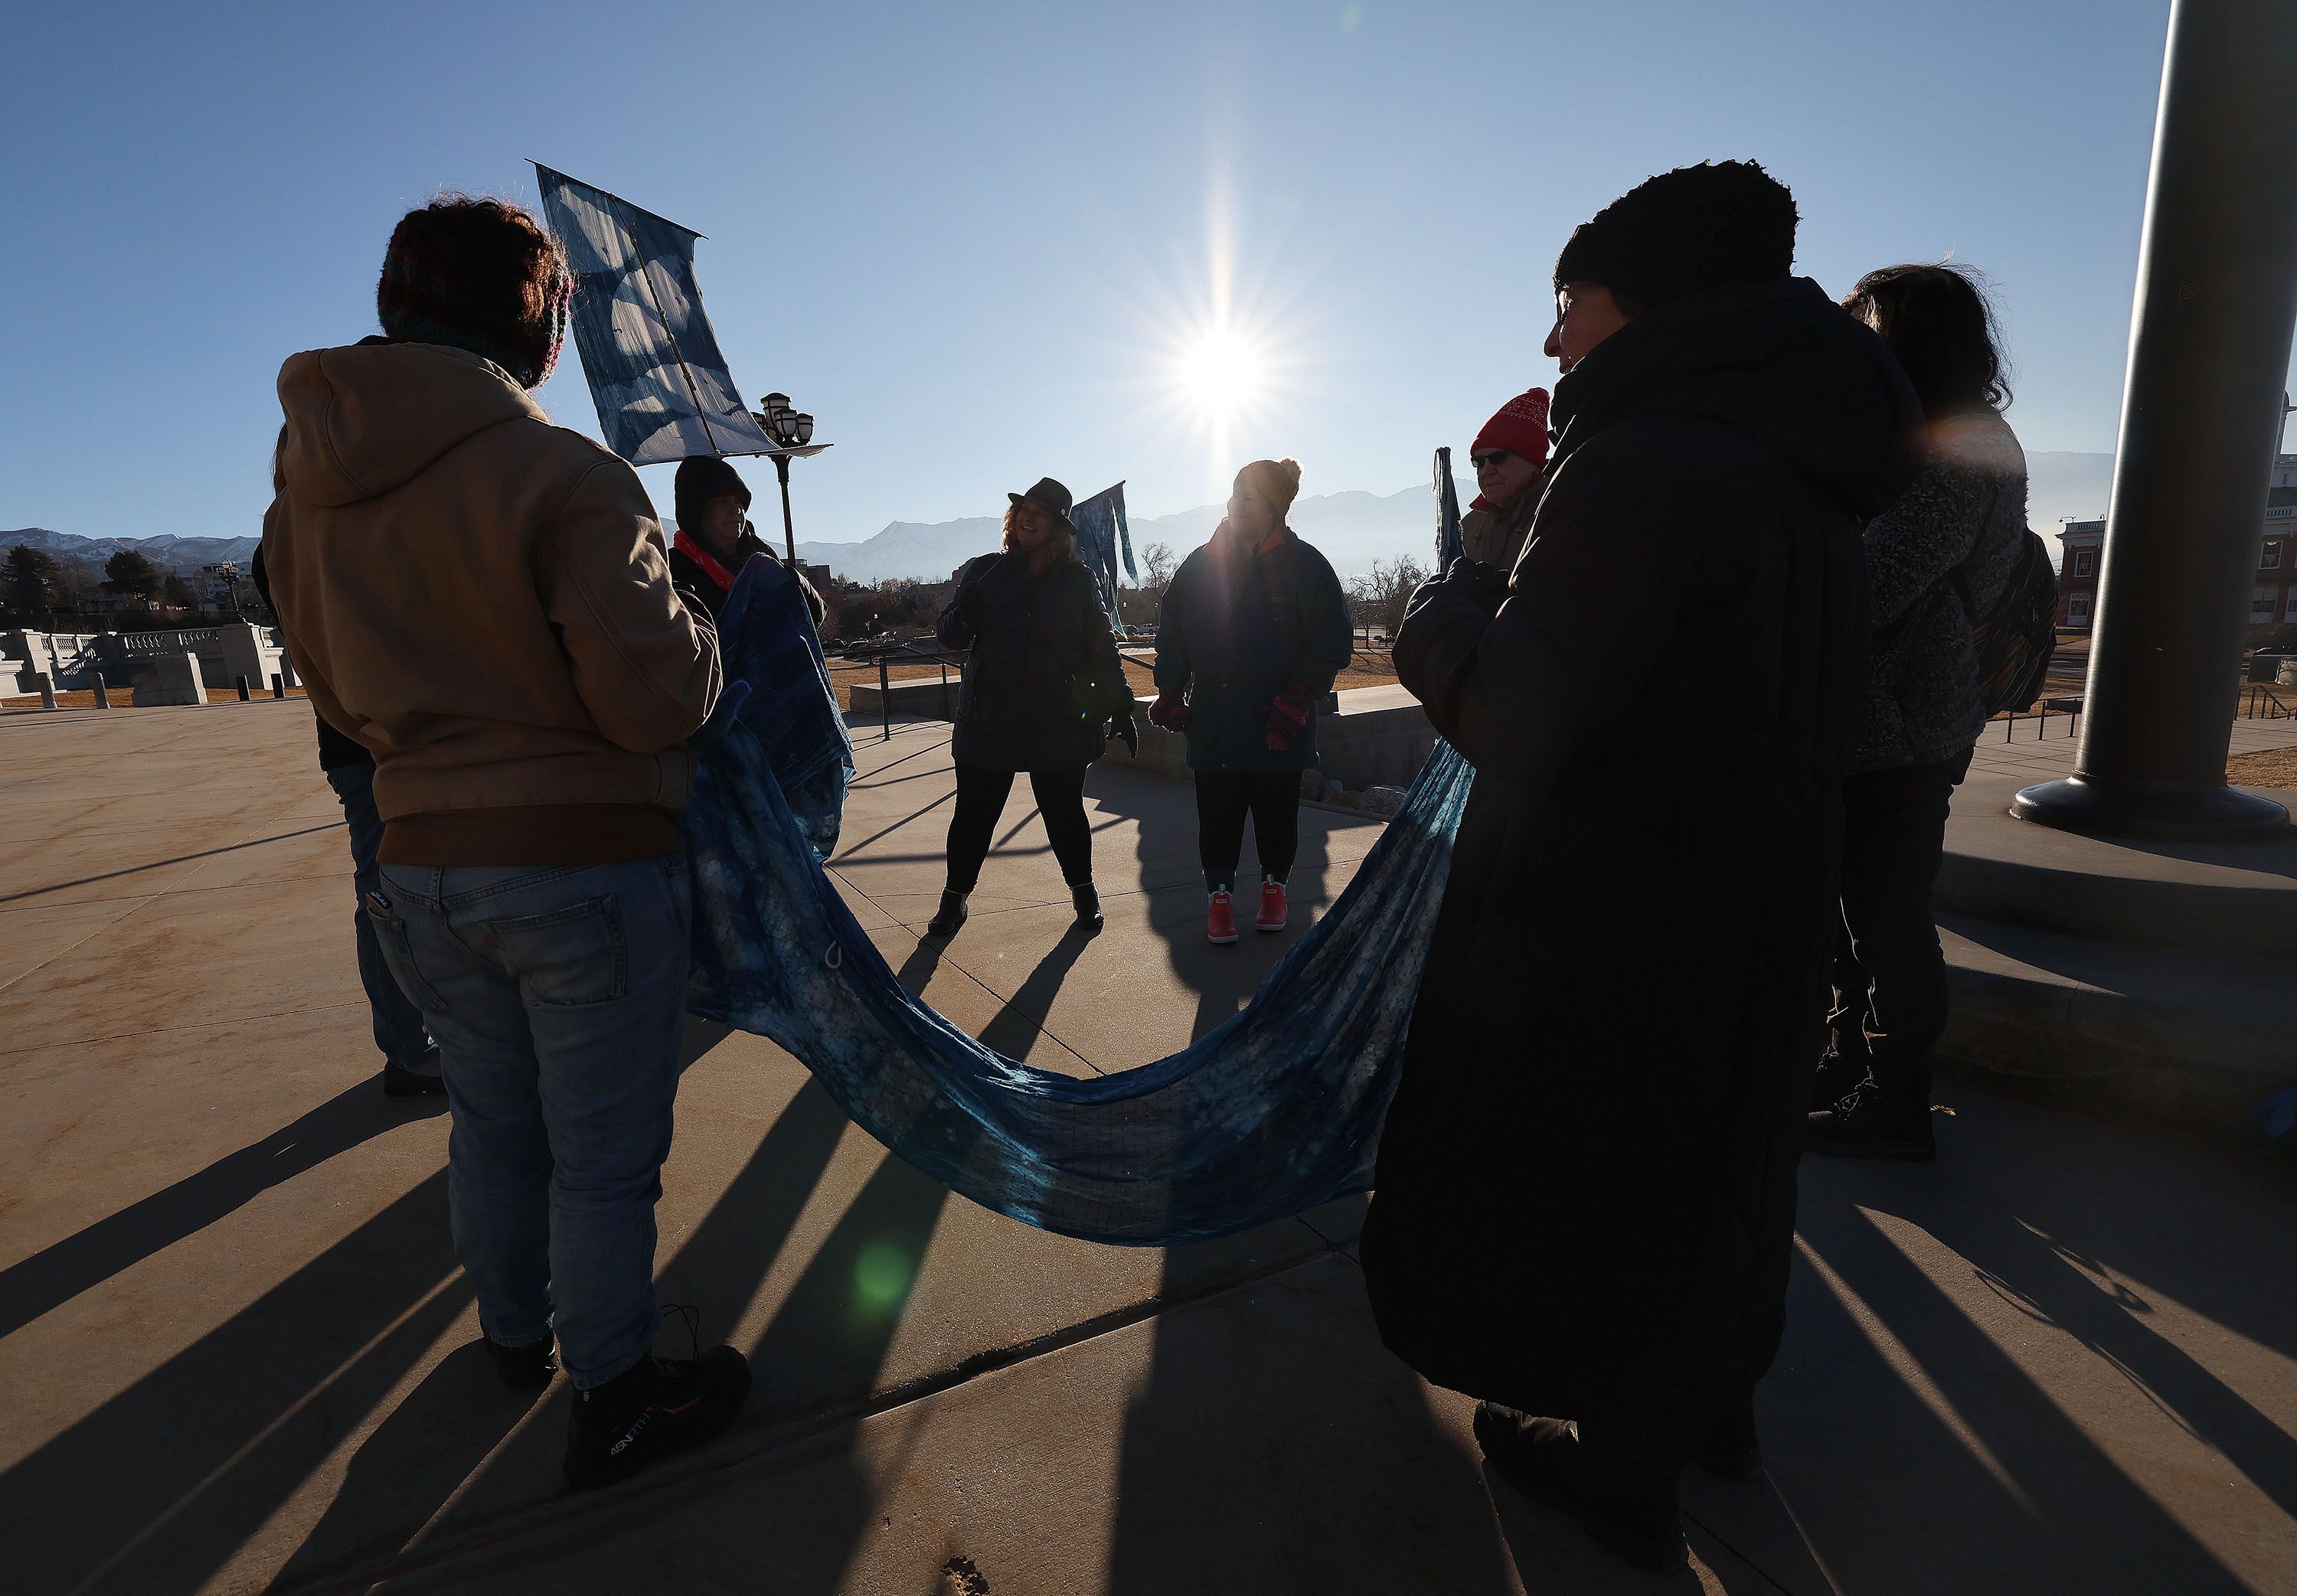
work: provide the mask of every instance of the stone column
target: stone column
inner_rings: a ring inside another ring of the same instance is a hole
[[[2297,310],[2297,4],[2288,0],[2175,0],[2171,12],[2139,260],[2128,370],[2076,776],[2020,792],[2013,811],[2029,821],[2109,835],[2174,838],[2272,834],[2288,824],[2282,807],[2229,789],[2223,781],[2235,688]]]

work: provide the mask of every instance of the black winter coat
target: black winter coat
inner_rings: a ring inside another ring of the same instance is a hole
[[[1210,542],[1192,553],[1174,574],[1159,610],[1155,679],[1160,694],[1189,699],[1188,763],[1195,770],[1274,772],[1304,770],[1316,764],[1316,701],[1327,694],[1353,655],[1353,626],[1338,580],[1323,555],[1289,531],[1267,550],[1247,555],[1238,548],[1224,522]],[[1265,735],[1274,698],[1294,685],[1305,687],[1310,712],[1305,727],[1288,749],[1270,749]]]
[[[947,647],[970,650],[963,672],[951,753],[958,763],[1008,771],[1078,769],[1097,760],[1105,748],[1107,722],[1130,720],[1133,703],[1107,616],[1100,606],[1092,575],[1075,559],[1058,560],[1034,573],[1025,555],[1000,553],[976,557],[959,570],[957,591],[939,618],[936,635]]]
[[[1824,1001],[1840,832],[1840,777],[1863,684],[1864,573],[1858,526],[1902,491],[1918,466],[1919,407],[1884,345],[1807,279],[1719,287],[1632,320],[1555,385],[1558,454],[1526,548],[1498,611],[1470,565],[1415,594],[1397,643],[1398,673],[1476,770],[1383,1140],[1362,1254],[1374,1311],[1387,1344],[1433,1382],[1551,1417],[1692,1425],[1748,1393],[1776,1353],[1791,1247],[1795,1178]]]

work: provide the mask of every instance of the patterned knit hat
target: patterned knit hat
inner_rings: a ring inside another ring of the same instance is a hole
[[[1548,424],[1550,397],[1546,390],[1535,386],[1510,400],[1483,425],[1470,447],[1470,457],[1501,448],[1535,464],[1544,463],[1549,450]]]
[[[498,365],[524,389],[538,387],[547,378],[558,358],[571,304],[572,283],[557,242],[523,208],[501,201],[447,195],[402,218],[391,238],[377,289],[378,315],[385,334],[397,341],[450,345],[476,353]]]

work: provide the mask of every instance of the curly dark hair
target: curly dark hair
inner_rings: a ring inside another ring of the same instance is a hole
[[[1997,322],[1978,272],[1964,265],[1909,263],[1882,267],[1865,275],[1840,303],[1876,331],[1897,357],[1929,417],[1986,408],[2001,410],[2013,400]]]
[[[401,218],[391,235],[377,290],[378,317],[386,335],[407,341],[442,343],[466,349],[497,363],[526,388],[539,385],[556,360],[572,296],[572,281],[559,242],[526,209],[507,201],[448,193]]]

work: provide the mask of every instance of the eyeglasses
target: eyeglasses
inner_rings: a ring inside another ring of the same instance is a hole
[[[1495,468],[1504,465],[1514,457],[1511,450],[1495,450],[1480,455],[1470,455],[1470,463],[1473,468],[1479,472],[1490,468]]]

